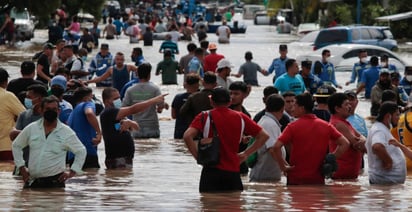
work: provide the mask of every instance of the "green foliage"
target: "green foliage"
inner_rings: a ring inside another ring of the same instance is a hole
[[[354,23],[353,22],[352,9],[353,7],[346,4],[340,4],[335,7],[335,19],[339,21],[337,22],[342,25],[346,25]]]
[[[386,15],[385,12],[384,8],[380,5],[378,4],[369,4],[371,5],[367,5],[366,8],[363,9],[361,19],[361,23],[365,25],[373,25],[376,23],[375,18],[385,15]]]

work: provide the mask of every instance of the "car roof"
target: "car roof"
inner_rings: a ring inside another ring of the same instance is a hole
[[[336,26],[322,29],[321,31],[337,30],[341,30],[343,29],[347,30],[352,29],[367,28],[384,29],[389,29],[389,27],[387,26],[375,26],[359,25],[350,25],[346,26]]]
[[[333,44],[320,48],[314,51],[320,53],[324,50],[326,49],[330,50],[334,55],[334,52],[345,52],[349,50],[364,49],[375,49],[387,52],[392,52],[387,49],[379,46],[363,44],[348,44],[344,43],[346,44]]]

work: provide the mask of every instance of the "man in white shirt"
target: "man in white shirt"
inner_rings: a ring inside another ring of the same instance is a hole
[[[225,19],[222,23],[222,25],[217,28],[216,34],[218,37],[218,42],[221,43],[230,43],[230,37],[231,31],[229,27],[227,26],[227,22]]]
[[[22,176],[25,183],[25,188],[42,188],[65,187],[65,181],[77,174],[82,173],[82,168],[86,155],[86,150],[84,146],[79,140],[73,130],[59,121],[57,118],[60,111],[59,106],[59,101],[55,96],[45,97],[41,104],[43,118],[25,127],[13,142],[12,147],[13,155],[15,164]],[[69,171],[66,171],[66,155],[67,151],[74,153],[76,157]],[[30,154],[28,168],[25,166],[25,162],[23,158],[23,147],[30,146]]]
[[[397,123],[400,115],[398,107],[396,103],[387,101],[382,104],[375,122],[370,129],[368,137],[367,136],[366,146],[368,154],[369,174],[369,180],[370,184],[403,184],[405,181],[407,172],[406,169],[406,163],[404,155],[399,147],[389,144],[390,140],[395,140],[390,131],[391,126]]]

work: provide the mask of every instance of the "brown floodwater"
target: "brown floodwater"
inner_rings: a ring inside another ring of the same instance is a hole
[[[199,194],[198,189],[201,168],[187,151],[183,141],[173,139],[174,122],[171,118],[170,110],[160,114],[161,139],[136,140],[136,151],[132,170],[106,170],[104,166],[104,145],[100,144],[98,149],[101,168],[97,170],[87,170],[84,175],[74,177],[68,181],[65,189],[22,189],[23,184],[20,178],[12,176],[13,163],[0,163],[0,210],[5,211],[146,211],[311,211],[390,211],[394,210],[407,211],[412,207],[412,178],[409,174],[404,185],[383,186],[369,185],[367,173],[367,167],[357,181],[337,181],[327,180],[326,186],[286,186],[285,178],[276,183],[249,183],[247,177],[242,177],[245,191],[234,193]],[[233,73],[244,61],[244,53],[249,50],[253,52],[255,61],[265,68],[269,66],[273,58],[278,56],[276,43],[288,43],[298,38],[288,35],[278,35],[273,27],[265,26],[253,26],[251,21],[246,34],[232,36],[230,44],[218,45],[218,52],[223,53],[235,66]],[[38,30],[32,42],[17,43],[16,48],[0,47],[0,66],[6,68],[14,79],[19,77],[19,65],[24,60],[28,60],[41,48],[41,44],[46,41],[47,31]],[[99,43],[108,42],[112,53],[122,50],[127,56],[125,61],[130,62],[130,54],[133,47],[142,46],[146,60],[155,68],[163,56],[157,52],[161,41],[155,41],[153,47],[143,47],[142,43],[129,45],[127,37],[123,36],[118,40],[106,41],[102,39]],[[243,103],[252,115],[263,109],[262,94],[264,86],[271,84],[272,76],[266,77],[259,75],[259,81],[262,87],[253,87],[251,94]],[[165,99],[170,105],[175,94],[183,92],[182,77],[179,77],[179,85],[160,86],[163,93],[170,93]],[[362,100],[356,111],[366,117],[369,113],[370,102]],[[350,73],[340,72],[337,76],[338,81],[343,84],[350,77]],[[178,43],[181,53],[178,58],[186,53],[186,41]],[[160,85],[161,77],[152,75],[152,81]],[[301,53],[302,49],[288,49],[295,54]],[[216,36],[209,34],[209,41],[217,41]],[[96,95],[101,97],[101,89],[94,88]],[[404,59],[411,59],[410,55],[404,54]],[[351,89],[354,85],[343,88]],[[92,54],[96,54],[96,49]]]

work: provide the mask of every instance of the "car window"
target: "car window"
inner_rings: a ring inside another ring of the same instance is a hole
[[[342,55],[342,58],[345,59],[346,59],[354,57],[358,57],[359,49],[354,49],[356,50],[351,50],[348,52]],[[369,55],[369,52],[368,53]]]
[[[317,40],[316,38],[316,43],[332,43],[347,42],[348,40],[348,35],[347,30],[343,30],[345,29],[341,30],[329,30],[321,31],[319,34]]]
[[[393,39],[393,35],[389,29],[384,29],[383,32],[384,33],[386,38],[389,39]]]
[[[368,29],[372,39],[377,39],[379,40],[384,38],[383,34],[377,29],[371,28],[369,29]]]
[[[361,38],[364,40],[368,40],[371,39],[370,33],[369,33],[368,29],[364,28],[363,28],[361,29],[360,30],[361,34]]]
[[[10,17],[12,17],[16,19],[29,19],[29,15],[28,15],[27,11],[24,10],[20,11],[15,10],[17,9],[12,9],[10,12]]]
[[[319,31],[315,31],[311,32],[302,37],[299,41],[302,42],[314,42],[319,33]]]
[[[358,29],[352,29],[352,40],[360,40],[361,38],[360,30]]]

